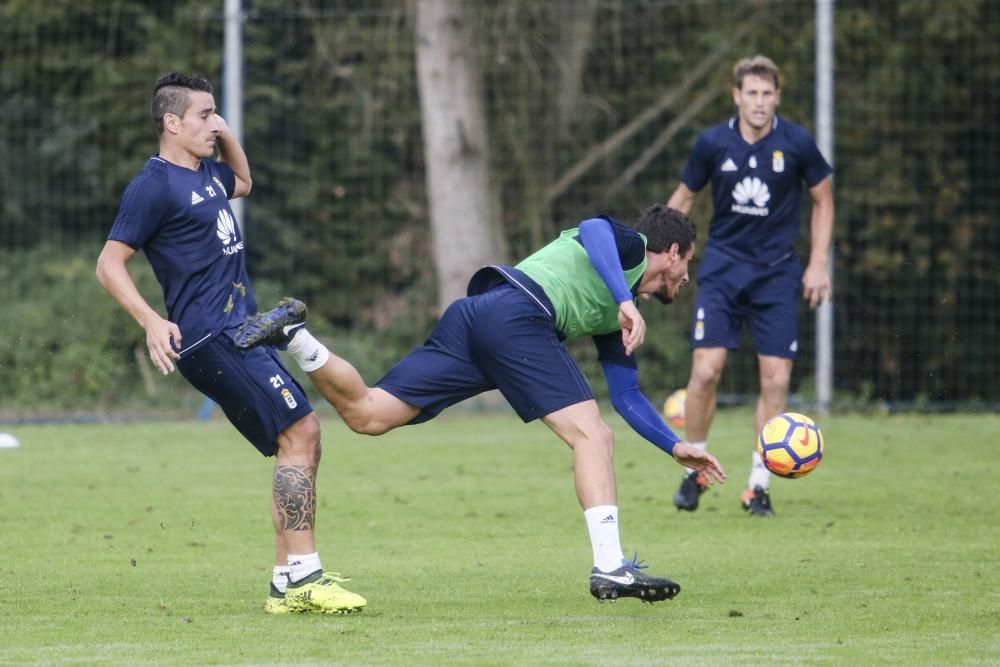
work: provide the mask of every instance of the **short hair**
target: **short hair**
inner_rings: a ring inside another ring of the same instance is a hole
[[[780,71],[776,64],[768,57],[758,54],[750,58],[743,58],[736,63],[733,70],[734,86],[741,90],[744,78],[748,75],[753,75],[765,79],[770,79],[773,83],[776,89],[780,89]]]
[[[157,136],[162,136],[164,127],[163,118],[166,113],[172,113],[178,116],[182,117],[190,104],[189,91],[201,91],[213,94],[214,90],[210,82],[203,76],[196,74],[186,74],[171,72],[160,77],[155,84],[152,98],[151,113]]]
[[[696,230],[687,215],[676,209],[670,208],[662,204],[656,204],[644,210],[635,226],[635,230],[647,237],[646,250],[656,253],[668,251],[675,242],[679,247],[680,254],[686,254],[693,246],[697,235]]]

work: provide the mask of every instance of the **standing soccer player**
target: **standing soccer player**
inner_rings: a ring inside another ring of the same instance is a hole
[[[117,217],[97,263],[97,280],[145,331],[151,360],[164,375],[177,368],[189,383],[220,406],[230,421],[264,456],[277,456],[272,485],[272,517],[275,529],[275,565],[265,610],[272,614],[292,611],[349,612],[365,607],[365,599],[338,586],[345,578],[323,571],[315,544],[314,527],[316,500],[315,481],[321,453],[319,422],[302,390],[271,349],[240,350],[233,343],[233,334],[245,318],[258,310],[246,271],[244,242],[228,200],[248,194],[252,186],[247,155],[216,110],[211,84],[204,77],[173,73],[160,77],[153,91],[152,116],[160,148],[125,190]],[[125,265],[139,249],[144,251],[162,288],[167,311],[166,320],[141,297]],[[212,159],[218,148],[219,162]]]
[[[697,277],[697,291],[691,340],[693,359],[686,401],[686,434],[692,445],[705,449],[716,406],[716,392],[729,350],[739,350],[742,322],[748,322],[759,362],[760,394],[755,413],[755,430],[758,434],[766,421],[785,410],[792,367],[797,350],[797,305],[799,289],[812,309],[831,295],[828,261],[833,223],[833,199],[830,178],[832,170],[807,131],[774,113],[780,101],[779,69],[769,58],[759,55],[735,63],[733,95],[737,116],[700,134],[682,174],[680,183],[667,204],[688,213],[698,190],[711,180],[714,210],[704,255]],[[770,474],[754,450],[749,481],[741,499],[742,507],[755,516],[773,516],[769,490]],[[810,257],[804,273],[793,249],[799,234],[803,182],[812,197]],[[673,500],[678,509],[694,511],[707,484],[696,470],[689,470]]]
[[[251,318],[235,337],[239,347],[284,346],[353,431],[377,436],[399,426],[427,421],[449,406],[488,390],[498,388],[524,422],[540,419],[573,450],[575,489],[588,527],[593,551],[590,591],[599,601],[632,596],[651,603],[675,597],[681,586],[670,580],[645,574],[636,558],[625,559],[620,543],[615,477],[612,460],[614,435],[601,416],[589,384],[561,341],[593,336],[614,407],[637,433],[670,455],[679,463],[699,470],[709,481],[722,481],[725,473],[713,456],[677,439],[639,389],[635,350],[642,344],[647,328],[634,300],[654,298],[669,304],[688,280],[687,265],[694,252],[695,230],[684,214],[658,205],[645,211],[634,229],[604,217],[588,219],[515,266],[490,266],[479,271],[470,281],[468,297],[452,302],[424,345],[401,360],[371,389],[349,362],[332,354],[304,329],[306,310],[302,303],[288,298],[272,311]]]

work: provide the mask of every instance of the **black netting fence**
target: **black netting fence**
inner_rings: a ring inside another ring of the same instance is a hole
[[[992,114],[1000,104],[1000,5],[989,0],[840,1],[835,4],[835,381],[838,400],[889,401],[930,406],[1000,402],[1000,292],[998,210],[1000,134]],[[199,400],[179,381],[150,374],[142,334],[97,286],[92,270],[126,184],[157,149],[148,113],[151,85],[166,70],[205,72],[215,83],[222,103],[223,2],[1,1],[0,8],[0,378],[0,412],[7,415],[148,405],[185,406]],[[250,269],[263,302],[287,292],[309,301],[319,327],[372,379],[425,335],[437,312],[435,265],[430,239],[412,1],[298,2],[244,0],[245,141],[256,183],[244,211]],[[484,103],[493,208],[502,234],[496,260],[515,259],[582,218],[602,211],[631,222],[641,208],[670,196],[697,132],[732,115],[729,74],[735,59],[761,51],[784,69],[781,113],[814,130],[815,29],[813,0],[553,0],[462,3]],[[651,335],[643,351],[643,383],[651,396],[687,383],[690,291],[677,305],[651,315]],[[812,315],[804,308],[794,389],[808,400],[815,372]],[[721,390],[746,397],[756,391],[755,360],[749,351],[733,357]],[[151,302],[162,304],[155,283],[139,259],[135,276]],[[704,239],[711,203],[706,192],[692,211]],[[803,211],[803,256],[809,239]],[[579,351],[591,365],[589,345]]]

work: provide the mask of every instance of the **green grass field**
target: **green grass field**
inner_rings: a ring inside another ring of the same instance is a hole
[[[522,425],[512,414],[451,413],[429,424],[370,439],[351,434],[336,420],[325,420],[325,455],[319,478],[319,544],[325,567],[354,576],[349,588],[367,596],[370,606],[359,615],[270,617],[262,612],[273,555],[269,512],[270,466],[226,422],[6,428],[21,438],[21,449],[0,450],[0,664],[210,665],[215,664],[502,664],[975,665],[1000,663],[1000,533],[994,513],[1000,505],[999,416],[839,416],[820,421],[828,451],[818,470],[805,479],[773,481],[776,520],[748,518],[737,505],[750,460],[749,413],[721,411],[713,433],[713,450],[728,469],[730,482],[707,492],[697,513],[677,513],[671,503],[681,468],[614,418],[623,543],[652,565],[650,572],[678,579],[684,589],[676,600],[649,606],[632,599],[599,606],[589,595],[590,546],[572,485],[569,451],[540,424]]]

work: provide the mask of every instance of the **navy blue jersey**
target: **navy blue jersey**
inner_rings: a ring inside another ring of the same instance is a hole
[[[244,244],[228,200],[235,187],[235,174],[225,163],[202,159],[197,172],[153,156],[125,190],[117,217],[108,238],[144,251],[163,290],[168,319],[180,327],[183,348],[179,351],[183,355],[223,332],[238,327],[248,315],[256,314],[257,306],[246,271]]]
[[[811,189],[833,171],[820,152],[812,136],[803,128],[775,115],[771,131],[762,139],[753,144],[747,143],[741,136],[736,118],[708,129],[700,135],[681,175],[682,182],[692,191],[699,191],[711,179],[714,206],[707,244],[741,260],[764,264],[774,263],[792,253],[800,229],[803,182]]]

